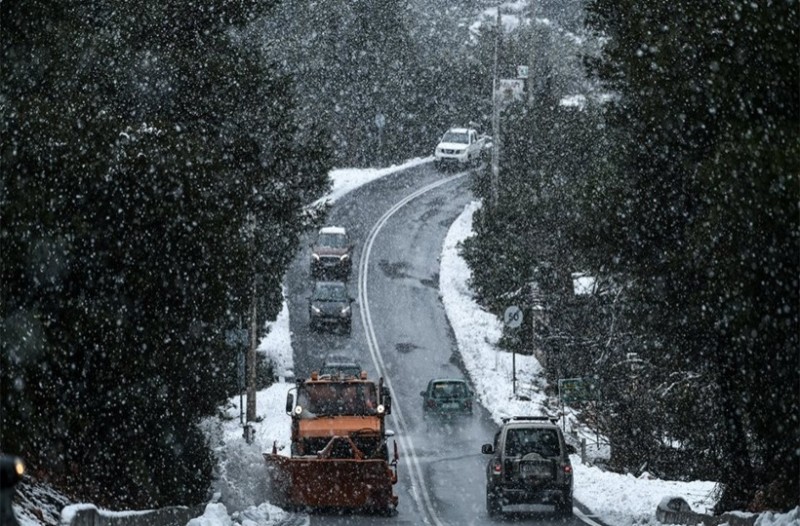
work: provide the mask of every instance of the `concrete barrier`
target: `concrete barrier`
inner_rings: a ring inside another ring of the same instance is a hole
[[[727,524],[731,526],[753,526],[757,517],[755,514],[746,516],[737,514],[730,514],[726,513],[716,516],[698,513],[694,512],[686,501],[679,497],[664,497],[657,506],[656,517],[659,522],[666,524],[696,525],[701,524],[705,526],[717,526],[721,524]]]
[[[60,526],[185,526],[190,519],[203,515],[205,506],[186,507],[180,506],[164,508],[155,510],[118,512],[99,509],[95,506],[90,504],[78,504],[65,507],[61,513]]]

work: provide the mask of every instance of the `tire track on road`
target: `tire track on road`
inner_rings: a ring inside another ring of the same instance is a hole
[[[384,384],[389,390],[394,400],[398,400],[393,389],[391,379],[388,375],[381,351],[377,341],[369,307],[368,283],[370,254],[374,243],[383,227],[393,215],[411,201],[432,190],[466,176],[470,172],[463,172],[435,182],[418,189],[395,204],[376,222],[369,234],[359,263],[358,290],[360,313],[370,354],[379,376],[384,377]],[[436,511],[424,482],[423,472],[413,446],[413,442],[408,431],[409,427],[398,404],[392,406],[392,415],[398,431],[395,440],[399,441],[411,479],[412,495],[419,508],[427,518],[426,522],[438,526],[445,526]]]

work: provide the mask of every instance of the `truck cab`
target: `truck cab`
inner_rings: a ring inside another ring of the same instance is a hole
[[[272,453],[265,453],[270,499],[279,506],[290,508],[329,508],[366,509],[393,514],[399,500],[392,490],[397,481],[398,451],[395,441],[393,459],[386,440],[395,434],[385,429],[385,418],[391,411],[391,398],[389,389],[383,386],[383,381],[375,382],[367,379],[366,371],[357,375],[321,375],[315,372],[308,379],[298,380],[296,386],[287,393],[286,410],[291,417],[291,456],[287,457],[279,454],[275,444]]]
[[[480,160],[486,143],[486,136],[481,136],[474,128],[450,128],[442,137],[435,149],[434,156],[434,163],[438,170],[448,166],[454,166],[463,168],[477,164]]]

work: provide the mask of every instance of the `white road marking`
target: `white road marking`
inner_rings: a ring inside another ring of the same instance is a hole
[[[359,264],[358,289],[361,319],[366,335],[367,342],[374,365],[380,376],[384,377],[384,383],[391,393],[393,400],[397,400],[379,347],[372,322],[369,308],[368,289],[369,260],[373,244],[379,233],[388,220],[405,205],[420,196],[438,187],[465,176],[468,171],[437,181],[417,190],[397,203],[380,218],[373,227],[368,237]],[[399,405],[392,405],[392,416],[398,428],[398,433],[395,437],[400,443],[404,460],[409,469],[413,497],[419,507],[428,517],[433,524],[437,526],[445,525],[438,516],[424,482],[423,473],[418,459],[415,453],[408,426]]]

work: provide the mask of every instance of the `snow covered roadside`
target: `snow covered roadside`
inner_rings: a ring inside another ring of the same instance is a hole
[[[458,343],[462,358],[482,403],[499,424],[502,417],[517,414],[548,414],[541,365],[533,357],[517,356],[518,391],[531,401],[516,400],[512,395],[510,354],[497,351],[496,344],[502,332],[501,322],[493,315],[482,310],[473,300],[468,284],[470,271],[458,253],[458,243],[471,234],[472,214],[481,206],[472,202],[453,224],[445,240],[441,259],[440,292]],[[269,526],[310,524],[309,518],[302,514],[293,516],[262,502],[265,494],[262,451],[270,451],[274,440],[288,454],[289,434],[289,418],[283,411],[286,393],[292,384],[278,383],[258,393],[257,414],[263,419],[255,424],[256,438],[252,445],[245,444],[238,418],[238,398],[232,400],[226,411],[230,420],[221,423],[218,432],[225,444],[220,451],[228,459],[220,465],[226,482],[215,486],[230,510],[217,503],[209,504],[203,516],[191,522],[189,526]],[[674,482],[605,472],[596,467],[582,464],[577,456],[572,456],[576,479],[575,497],[604,522],[615,526],[656,525],[655,512],[657,504],[666,496],[681,496],[698,512],[705,512],[713,506],[714,482]],[[277,320],[270,324],[269,332],[258,349],[292,369],[288,311],[285,307]],[[344,191],[340,195],[370,181],[370,176],[379,177],[387,174],[381,170],[348,170],[339,172],[349,183],[333,186]],[[755,526],[800,526],[800,508],[786,514],[763,514]],[[241,480],[253,480],[258,487],[241,487]]]
[[[309,517],[303,514],[291,514],[265,502],[267,489],[263,452],[270,451],[274,442],[283,454],[287,454],[290,440],[290,419],[284,412],[286,393],[293,384],[280,381],[257,394],[257,414],[261,421],[254,422],[255,438],[251,445],[243,440],[238,396],[231,399],[221,411],[221,417],[206,419],[203,426],[219,459],[214,486],[215,498],[206,506],[204,514],[188,522],[189,526],[298,526],[310,524]],[[510,354],[498,353],[496,345],[501,333],[500,320],[482,310],[473,300],[468,286],[469,270],[457,251],[458,243],[471,234],[472,215],[480,206],[473,202],[452,225],[444,244],[441,261],[440,291],[466,367],[481,400],[498,423],[503,416],[518,414],[542,414],[548,412],[541,367],[533,357],[517,356],[517,374],[520,379],[519,392],[531,398],[529,402],[512,399]],[[580,463],[578,457],[573,457],[576,479],[575,496],[604,521],[615,526],[655,525],[655,508],[663,496],[681,496],[699,513],[714,505],[711,498],[712,482],[670,482],[610,473]],[[268,323],[267,334],[257,349],[268,355],[276,366],[276,376],[290,378],[293,367],[288,308],[286,304],[276,321]],[[414,159],[398,167],[378,170],[337,170],[331,173],[334,180],[333,191],[327,198],[333,201],[352,190],[375,179],[431,159]],[[755,526],[800,526],[800,508],[785,514],[762,514]],[[43,524],[14,504],[21,526],[36,526]],[[50,516],[58,516],[62,504],[47,506]],[[67,499],[55,494],[48,500]],[[38,507],[43,509],[42,500],[38,499]],[[138,512],[121,512],[132,515]]]
[[[294,526],[310,524],[310,518],[304,514],[290,514],[263,501],[267,494],[265,464],[262,453],[272,450],[274,443],[280,454],[289,454],[290,434],[290,418],[284,411],[287,390],[293,386],[294,368],[288,305],[285,300],[282,310],[274,322],[267,322],[265,329],[266,335],[259,343],[257,351],[265,354],[272,363],[278,382],[257,393],[257,414],[260,420],[252,424],[255,430],[255,439],[251,445],[245,442],[240,421],[239,396],[232,398],[224,408],[222,418],[212,418],[203,423],[207,436],[212,437],[218,461],[216,479],[213,485],[216,498],[206,506],[204,515],[191,521],[187,526],[275,526],[287,524]],[[367,183],[408,168],[432,161],[432,157],[412,159],[400,165],[379,169],[339,169],[329,172],[333,182],[331,192],[310,206],[334,202],[349,192]]]
[[[325,196],[312,203],[312,207],[327,203],[332,203],[351,191],[363,185],[376,180],[380,178],[421,164],[433,162],[433,156],[411,159],[399,165],[394,165],[384,168],[350,169],[334,169],[329,174],[333,182],[331,191]]]
[[[308,516],[289,513],[267,502],[266,465],[262,455],[277,446],[279,453],[288,455],[290,439],[290,418],[284,411],[286,394],[293,384],[280,381],[258,392],[256,398],[256,413],[260,420],[252,424],[255,430],[253,443],[249,444],[244,440],[240,416],[239,396],[232,398],[222,412],[222,418],[209,418],[203,424],[206,434],[213,439],[212,445],[218,460],[213,487],[215,494],[213,501],[207,505],[203,515],[190,521],[187,526],[275,526],[286,524],[297,526],[311,524]],[[289,335],[289,316],[278,317],[272,325],[272,330],[260,345],[273,346]],[[241,401],[246,405],[246,398]]]
[[[518,393],[528,397],[531,401],[520,401],[513,396],[511,354],[498,351],[496,345],[502,333],[502,321],[495,316],[482,310],[474,300],[468,285],[471,273],[458,251],[459,243],[471,235],[473,213],[481,207],[479,202],[470,203],[451,227],[443,245],[440,274],[440,291],[447,315],[455,334],[462,359],[482,405],[488,409],[495,421],[500,423],[503,416],[531,414],[536,415],[549,414],[541,366],[533,356],[517,356]],[[597,467],[582,464],[578,455],[572,455],[575,474],[575,497],[604,522],[617,526],[650,525],[660,524],[655,517],[656,507],[663,497],[681,496],[698,513],[709,512],[715,503],[713,496],[715,482],[703,481],[686,482],[670,481],[606,472]],[[785,514],[762,514],[755,526],[800,525],[800,508]],[[567,429],[577,428],[568,410]]]

